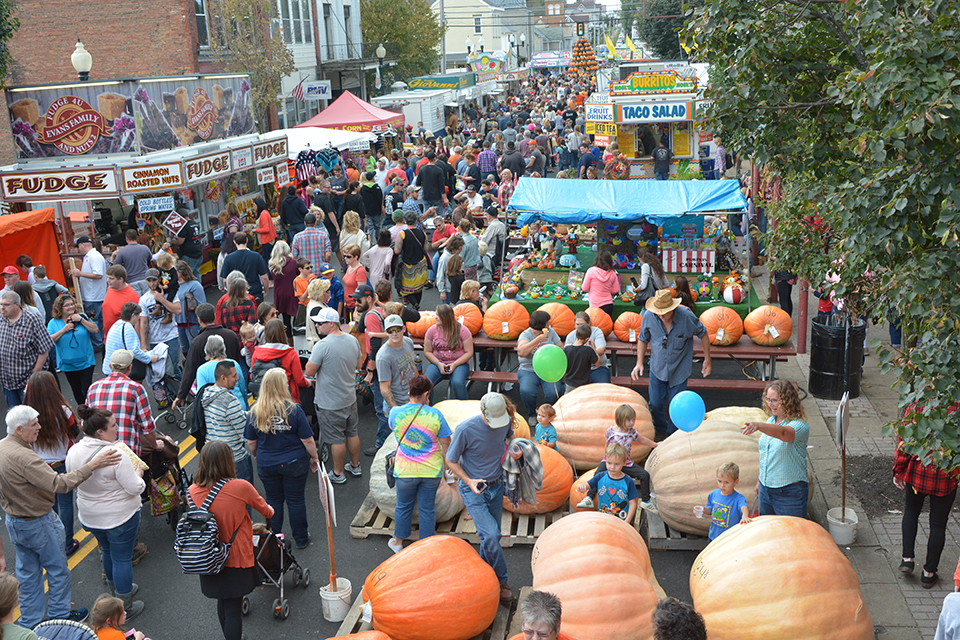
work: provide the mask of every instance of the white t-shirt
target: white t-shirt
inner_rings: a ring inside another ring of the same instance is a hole
[[[107,286],[106,275],[107,263],[103,256],[95,249],[91,249],[84,257],[79,271],[87,273],[95,273],[101,275],[101,279],[93,279],[81,277],[79,279],[82,300],[86,302],[102,302],[105,298]]]
[[[166,324],[161,323],[165,316],[166,309],[160,305],[161,311],[158,315],[149,315],[158,305],[158,304],[152,292],[150,291],[142,295],[139,302],[142,316],[148,319],[148,338],[151,344],[158,344],[172,339],[178,337],[177,324],[174,320]]]

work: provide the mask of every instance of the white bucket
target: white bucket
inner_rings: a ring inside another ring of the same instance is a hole
[[[848,545],[853,543],[856,539],[856,531],[858,522],[858,518],[854,510],[848,507],[844,511],[844,518],[841,518],[841,508],[837,507],[828,510],[827,514],[828,528],[831,535],[838,545]]]
[[[352,591],[351,582],[347,579],[338,576],[337,581],[337,592],[331,592],[329,584],[320,588],[320,593],[322,604],[322,610],[324,618],[328,621],[333,622],[340,622],[344,620],[351,606],[351,599]]]

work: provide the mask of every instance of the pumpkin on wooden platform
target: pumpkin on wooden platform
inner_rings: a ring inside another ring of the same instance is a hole
[[[467,640],[485,631],[494,620],[499,604],[500,585],[494,571],[468,542],[453,536],[435,535],[410,545],[378,566],[367,578],[363,586],[363,599],[371,604],[374,628],[385,633],[394,640]]]
[[[565,338],[567,335],[575,330],[575,316],[568,306],[562,303],[553,302],[542,305],[539,309],[548,313],[551,319],[550,326],[561,338]]]
[[[410,336],[423,339],[428,329],[436,324],[436,314],[432,311],[421,311],[419,320],[415,322],[406,322],[406,329]]]
[[[563,506],[566,502],[572,485],[574,481],[574,471],[570,465],[563,456],[552,448],[537,444],[536,446],[539,453],[543,467],[543,481],[542,488],[536,493],[536,505],[523,502],[516,508],[505,496],[503,500],[503,508],[508,511],[520,514],[536,514],[549,513]]]
[[[783,344],[791,337],[793,326],[792,318],[784,311],[778,307],[770,305],[763,305],[749,313],[743,322],[745,333],[757,344],[763,346],[778,346]]]
[[[369,489],[379,509],[391,518],[395,518],[397,499],[397,490],[387,485],[384,469],[386,456],[397,450],[397,443],[396,436],[391,433],[375,456],[370,468],[377,471],[369,473]],[[454,518],[463,510],[464,504],[456,483],[450,484],[441,480],[435,496],[435,518],[437,523],[445,522]],[[419,517],[419,511],[416,507],[412,512],[411,523],[418,523]]]
[[[614,324],[614,333],[617,338],[624,342],[637,342],[642,323],[642,317],[639,313],[629,311],[621,313]]]
[[[479,332],[483,325],[483,314],[475,304],[465,303],[453,307],[455,318],[470,331],[471,335],[475,335]]]
[[[516,340],[522,332],[529,327],[529,312],[518,302],[514,300],[500,300],[488,308],[483,320],[483,329],[487,336],[496,340]]]
[[[551,524],[537,540],[532,555],[533,588],[555,594],[563,606],[562,629],[574,637],[591,639],[614,638],[621,640],[648,640],[652,638],[652,615],[662,591],[657,584],[646,547],[640,535],[631,525],[609,514],[585,512],[572,514]]]
[[[455,431],[457,426],[466,419],[480,415],[480,400],[445,400],[432,405],[442,413],[451,430]],[[517,411],[514,416],[513,430],[516,438],[531,438],[531,431],[526,421],[521,415],[522,411]]]
[[[591,326],[599,328],[605,337],[609,336],[613,331],[614,324],[612,319],[606,311],[597,307],[589,307],[585,310],[591,320]]]
[[[586,472],[576,479],[571,487],[569,494],[570,507],[574,512],[597,511],[596,506],[589,508],[581,508],[576,506],[587,496],[587,492],[580,492],[577,485],[588,482],[596,473],[596,467]]]
[[[370,630],[344,636],[338,636],[329,638],[326,640],[391,640],[391,638],[386,634],[382,632],[373,630]]]
[[[608,383],[593,383],[578,388],[562,396],[554,406],[558,413],[553,423],[557,433],[557,449],[575,468],[584,470],[596,467],[603,459],[606,445],[605,434],[607,428],[615,424],[615,413],[618,406],[627,404],[633,407],[637,415],[634,427],[638,433],[652,440],[654,436],[654,426],[646,401],[639,393],[628,388]],[[631,450],[631,460],[638,464],[646,457],[651,448],[634,443]]]
[[[766,640],[772,638],[789,638],[793,640],[819,640],[825,638],[842,638],[846,640],[873,640],[875,632],[872,619],[863,599],[857,574],[828,532],[815,522],[801,518],[780,516],[761,516],[745,526],[737,526],[712,542],[698,555],[690,574],[690,589],[695,608],[703,617],[710,640]],[[566,603],[564,603],[564,628],[567,623]]]
[[[737,313],[728,307],[718,306],[710,308],[700,315],[700,320],[708,334],[711,345],[722,346],[728,346],[737,343],[743,334],[743,321]]]
[[[722,407],[706,412],[704,420],[723,421],[732,423],[740,427],[744,426],[748,422],[766,422],[768,415],[761,409],[757,407],[749,407],[732,406],[728,407]],[[752,436],[759,438],[761,432],[755,432]]]

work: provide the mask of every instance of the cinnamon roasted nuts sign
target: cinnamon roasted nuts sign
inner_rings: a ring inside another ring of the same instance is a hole
[[[232,171],[230,159],[231,155],[229,151],[225,151],[205,156],[184,162],[184,167],[185,177],[187,184],[194,184],[230,174]]]
[[[4,174],[1,180],[3,199],[7,201],[69,200],[97,198],[116,196],[119,194],[116,175],[112,167],[100,169],[81,169],[57,171],[10,173]]]
[[[122,189],[124,193],[153,192],[181,188],[185,185],[181,162],[125,167],[121,168],[122,180]]]

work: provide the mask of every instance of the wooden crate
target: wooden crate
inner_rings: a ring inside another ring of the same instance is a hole
[[[508,633],[510,621],[517,609],[518,600],[514,599],[511,603],[500,603],[494,620],[490,627],[470,640],[505,640],[513,635]],[[336,635],[343,636],[373,629],[371,624],[362,620],[363,607],[362,590],[361,589],[340,627]],[[523,590],[530,590],[528,586]]]
[[[639,528],[647,544],[649,550],[682,550],[701,551],[706,547],[709,541],[706,537],[680,532],[669,527],[658,514],[651,514],[643,510],[637,510],[643,512],[642,521]],[[637,522],[642,520],[638,517]]]

